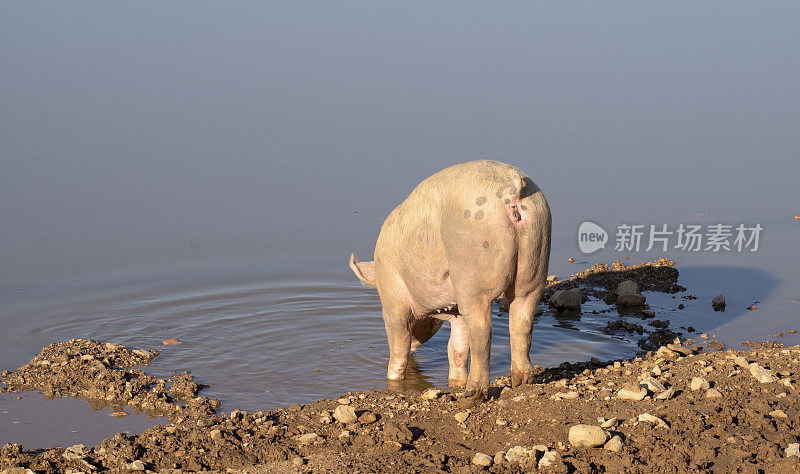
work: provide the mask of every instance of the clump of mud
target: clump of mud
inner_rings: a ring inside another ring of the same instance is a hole
[[[631,280],[637,283],[640,291],[654,291],[672,294],[687,290],[677,283],[679,272],[674,267],[676,262],[663,258],[628,266],[619,259],[611,264],[599,263],[573,275],[568,280],[551,282],[545,292],[545,300],[556,291],[579,287],[584,293],[604,300],[608,299],[620,282]]]
[[[43,393],[49,398],[67,396],[83,398],[89,401],[93,406],[132,407],[152,415],[169,415],[186,409],[181,403],[194,399],[202,387],[194,382],[190,373],[175,374],[170,379],[157,379],[136,366],[147,365],[159,352],[152,350],[129,349],[119,344],[80,339],[49,344],[27,364],[12,372],[2,372],[4,386],[0,384],[0,390],[35,390]],[[210,406],[219,406],[219,401],[208,399]],[[195,401],[190,407],[201,403]]]

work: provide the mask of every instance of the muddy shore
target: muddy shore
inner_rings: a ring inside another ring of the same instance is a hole
[[[187,372],[160,380],[142,370],[158,353],[110,343],[79,339],[51,344],[27,364],[12,372],[3,372],[2,391],[37,390],[47,395],[81,397],[96,405],[131,408],[168,417],[170,422],[131,436],[120,433],[92,447],[77,446],[28,451],[13,443],[0,448],[0,472],[139,471],[170,472],[199,470],[257,472],[524,472],[536,469],[547,472],[800,472],[800,388],[800,346],[784,347],[778,342],[755,344],[747,351],[727,349],[719,342],[697,335],[698,342],[676,339],[680,334],[663,327],[629,323],[615,325],[609,330],[643,330],[643,354],[628,360],[565,363],[556,367],[538,368],[534,384],[511,389],[507,376],[494,380],[489,400],[475,408],[464,408],[458,390],[441,388],[419,391],[364,391],[276,410],[221,413],[219,400],[200,395],[202,388]],[[672,293],[681,290],[671,261],[629,267],[599,268],[552,285],[544,299],[548,302],[557,291],[580,288],[584,297],[615,301],[614,291],[622,281],[634,280],[642,290]],[[619,315],[652,321],[646,305],[621,308]]]

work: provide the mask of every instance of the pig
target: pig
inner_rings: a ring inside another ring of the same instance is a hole
[[[495,161],[481,160],[454,165],[432,175],[420,183],[402,203],[393,210],[383,224],[376,243],[373,262],[362,262],[351,253],[349,266],[363,284],[377,288],[390,352],[387,374],[389,380],[403,379],[410,354],[435,334],[446,320],[451,330],[447,348],[450,386],[464,387],[465,406],[475,406],[485,401],[490,381],[489,365],[492,334],[492,303],[504,294],[509,303],[509,324],[511,355],[510,379],[513,387],[533,382],[533,368],[530,358],[534,312],[545,287],[549,261],[551,232],[551,214],[545,197],[533,180],[514,166]]]

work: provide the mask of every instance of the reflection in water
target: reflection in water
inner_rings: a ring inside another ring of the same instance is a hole
[[[435,385],[429,376],[426,376],[423,369],[417,361],[413,353],[409,357],[408,364],[404,380],[386,380],[388,389],[398,391],[417,390],[422,391]],[[388,364],[388,355],[386,359],[386,364]]]

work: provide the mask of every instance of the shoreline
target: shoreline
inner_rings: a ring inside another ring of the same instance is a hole
[[[474,409],[464,409],[457,391],[446,388],[400,392],[387,390],[355,392],[334,398],[267,411],[218,413],[219,401],[196,395],[200,387],[185,373],[166,381],[156,379],[142,391],[122,392],[124,405],[147,409],[151,404],[170,418],[170,425],[158,425],[135,435],[116,434],[93,447],[74,446],[25,451],[21,445],[9,444],[0,449],[0,470],[19,468],[42,472],[113,470],[167,472],[207,470],[253,472],[331,472],[343,469],[365,472],[477,472],[519,472],[536,468],[548,472],[632,471],[698,471],[747,472],[800,469],[800,446],[796,434],[800,425],[800,346],[786,347],[772,341],[744,351],[721,350],[674,341],[646,355],[623,361],[570,363],[538,370],[534,384],[511,389],[508,377],[497,378],[492,384],[491,399]],[[90,363],[104,349],[112,364],[105,368],[133,387],[143,381],[140,369],[123,364],[152,360],[141,351],[95,341],[77,340],[49,345],[27,365],[3,376],[7,385],[23,380],[38,392],[54,387],[54,395],[86,396],[84,370],[96,373],[93,380],[115,378]],[[70,387],[61,384],[65,372],[80,382]],[[580,430],[588,432],[586,442],[574,437]],[[107,390],[117,394],[120,384],[110,383]],[[59,355],[72,362],[54,364]]]

